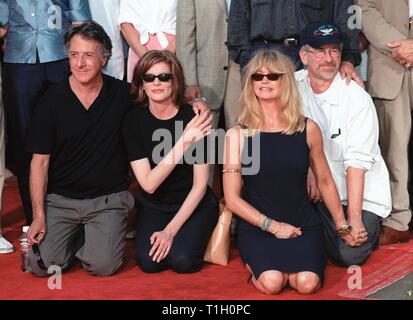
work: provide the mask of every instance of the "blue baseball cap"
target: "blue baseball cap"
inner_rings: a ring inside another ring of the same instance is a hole
[[[313,23],[307,26],[300,34],[300,46],[308,45],[314,48],[319,48],[324,45],[331,44],[342,44],[345,42],[346,38],[345,34],[340,30],[338,26],[333,23],[329,22],[320,22],[316,23]]]

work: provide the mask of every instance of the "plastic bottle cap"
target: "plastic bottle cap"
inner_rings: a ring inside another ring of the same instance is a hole
[[[29,228],[29,226],[23,226],[22,229],[22,231],[27,233]]]

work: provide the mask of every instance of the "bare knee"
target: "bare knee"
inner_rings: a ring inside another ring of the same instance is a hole
[[[264,271],[260,276],[258,280],[259,283],[265,291],[265,293],[270,294],[277,294],[282,290],[286,283],[287,279],[286,274],[285,276],[282,272],[276,271]]]
[[[304,294],[310,294],[314,293],[319,290],[320,286],[320,279],[315,273],[311,272],[301,272],[297,274],[296,279],[296,289],[299,293]]]

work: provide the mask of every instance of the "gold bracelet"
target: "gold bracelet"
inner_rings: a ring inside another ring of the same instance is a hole
[[[239,173],[237,172],[241,173],[242,171],[242,169],[225,169],[221,171],[223,172],[221,173]]]
[[[344,224],[341,228],[337,229],[336,232],[338,237],[344,237],[351,233],[352,229],[352,226],[348,225],[349,224]]]

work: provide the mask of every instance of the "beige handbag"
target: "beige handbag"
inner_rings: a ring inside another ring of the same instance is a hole
[[[227,265],[229,261],[230,251],[230,231],[231,225],[232,213],[227,207],[223,198],[219,203],[220,209],[220,213],[216,227],[214,229],[208,244],[204,257],[204,261],[216,264]]]

